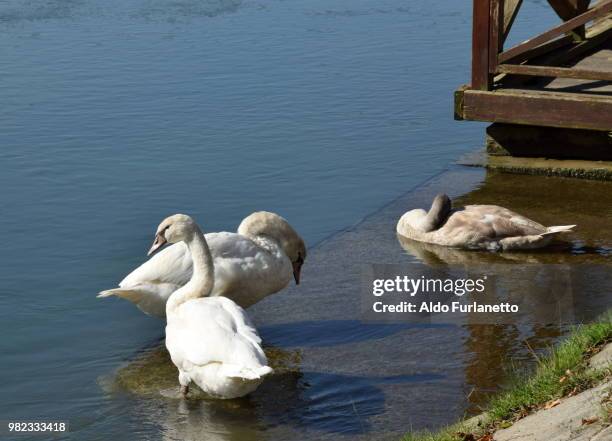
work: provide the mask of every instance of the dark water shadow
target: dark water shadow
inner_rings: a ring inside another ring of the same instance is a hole
[[[442,374],[420,374],[379,377],[369,376],[358,376],[306,371],[288,380],[295,382],[293,388],[282,389],[289,392],[290,400],[288,396],[272,401],[268,400],[278,389],[278,379],[265,383],[254,393],[252,398],[257,404],[261,412],[262,419],[271,423],[287,424],[305,430],[313,430],[330,433],[357,434],[369,433],[372,429],[369,418],[385,412],[385,395],[380,386],[392,384],[423,383],[439,381],[445,378]]]
[[[434,373],[420,373],[377,377],[301,370],[301,354],[300,350],[288,351],[273,347],[264,348],[275,371],[255,392],[246,397],[233,400],[214,400],[208,398],[196,388],[192,388],[189,399],[184,400],[167,392],[178,390],[177,372],[164,346],[157,346],[140,354],[104,381],[106,393],[132,401],[135,416],[142,419],[142,424],[155,424],[167,440],[238,440],[261,439],[261,431],[273,427],[298,433],[306,431],[324,432],[330,434],[365,434],[373,430],[369,418],[385,412],[385,394],[381,387],[391,385],[417,383],[430,383],[443,380],[445,376]]]
[[[440,324],[380,323],[367,323],[357,320],[322,320],[318,321],[306,321],[269,325],[264,325],[259,328],[260,334],[266,343],[274,346],[311,348],[316,347],[326,347],[384,339],[395,334],[412,329],[453,327],[452,325]]]

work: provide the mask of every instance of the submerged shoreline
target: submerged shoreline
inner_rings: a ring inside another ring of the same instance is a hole
[[[591,184],[554,178],[528,177],[526,182],[515,175],[502,175],[475,168],[451,166],[446,172],[439,174],[351,226],[310,248],[301,283],[263,301],[248,310],[258,327],[270,361],[279,374],[266,381],[248,400],[236,402],[234,410],[197,400],[193,404],[231,434],[235,432],[231,422],[241,414],[240,433],[248,439],[259,439],[264,436],[280,440],[363,439],[397,439],[405,435],[408,423],[416,430],[435,429],[452,423],[465,415],[477,415],[486,402],[507,384],[511,375],[504,367],[509,360],[527,369],[534,366],[532,351],[540,355],[570,331],[571,327],[541,323],[538,310],[546,307],[535,294],[531,310],[519,313],[508,325],[413,325],[402,323],[379,324],[363,322],[359,306],[361,266],[370,263],[425,265],[479,265],[504,264],[509,270],[504,276],[512,280],[520,264],[544,264],[542,277],[553,277],[560,271],[568,272],[569,280],[583,294],[574,296],[572,309],[576,321],[587,321],[597,316],[606,300],[597,292],[606,282],[607,272],[599,268],[608,262],[608,251],[612,238],[601,234],[598,226],[606,222],[600,215],[607,206],[605,197],[584,206],[581,212],[569,210],[564,214],[558,213],[557,198],[565,194],[566,186],[576,192],[593,188]],[[433,248],[399,240],[394,229],[397,218],[408,209],[427,206],[437,192],[447,192],[457,204],[498,202],[544,221],[563,216],[580,218],[577,223],[582,226],[570,240],[541,251],[521,253],[466,252],[459,250]],[[176,383],[175,375],[164,349],[151,348],[122,367],[120,379],[111,393],[129,392],[127,400],[140,403],[160,395],[159,388],[168,388]],[[198,417],[181,429],[169,414],[166,429],[180,434],[202,429]],[[518,184],[549,194],[548,198],[537,203],[523,191],[517,189]],[[154,398],[151,404],[164,408],[172,403]],[[529,289],[529,282],[515,279],[518,289]],[[276,396],[274,407],[265,397]],[[573,271],[574,263],[584,269]]]
[[[534,441],[560,441],[583,440],[602,441],[612,434],[610,430],[612,415],[612,309],[592,323],[577,327],[544,357],[540,359],[534,372],[528,375],[517,373],[512,386],[502,393],[493,397],[485,412],[477,416],[454,424],[437,432],[411,433],[404,436],[403,441],[464,441],[468,439],[483,441],[523,439],[527,436]]]
[[[75,416],[71,423],[72,436],[83,440],[96,439],[102,431],[110,438],[133,430],[168,439],[200,439],[208,436],[220,441],[273,439],[278,440],[384,440],[401,438],[411,426],[416,430],[441,428],[467,415],[475,415],[508,381],[507,360],[527,368],[534,365],[532,350],[541,355],[571,329],[567,326],[542,323],[542,310],[548,307],[543,296],[534,294],[532,310],[521,312],[507,324],[457,326],[443,323],[416,325],[405,323],[380,324],[364,322],[360,309],[360,288],[363,264],[434,265],[504,265],[509,271],[503,275],[519,289],[530,290],[530,282],[517,276],[517,269],[524,264],[543,269],[539,278],[556,277],[560,271],[567,273],[566,282],[575,287],[571,308],[575,321],[587,321],[600,314],[602,305],[609,301],[600,291],[609,281],[609,271],[601,271],[601,265],[608,265],[612,246],[612,232],[605,228],[612,204],[610,184],[555,178],[504,175],[477,168],[452,165],[444,172],[436,175],[356,223],[311,248],[302,275],[302,283],[270,297],[248,310],[262,337],[269,360],[277,372],[247,399],[224,403],[198,399],[189,402],[189,419],[175,399],[168,398],[165,391],[177,385],[176,372],[162,343],[149,343],[163,334],[163,322],[145,317],[131,305],[114,301],[115,316],[104,327],[126,325],[141,337],[135,347],[130,340],[122,341],[122,347],[109,355],[94,375],[83,380],[90,418]],[[435,194],[446,191],[457,205],[473,203],[498,203],[552,225],[560,220],[575,220],[580,227],[565,241],[536,252],[512,253],[467,252],[404,241],[394,233],[397,219],[408,209],[428,206]],[[101,305],[92,295],[87,312],[78,313],[89,318],[90,309]],[[82,355],[86,368],[95,351],[94,347]],[[111,344],[102,338],[101,345]]]

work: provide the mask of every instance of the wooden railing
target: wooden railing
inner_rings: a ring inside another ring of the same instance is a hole
[[[585,24],[604,17],[612,12],[612,0],[601,0],[594,6],[589,9],[590,0],[548,0],[549,4],[565,22],[545,32],[504,51],[504,44],[523,0],[473,0],[472,69],[471,88],[478,90],[491,90],[495,74],[510,74],[526,76],[559,77],[593,80],[612,81],[612,72],[608,71],[531,64],[534,58],[571,44],[580,45],[585,49],[591,42],[585,40]]]

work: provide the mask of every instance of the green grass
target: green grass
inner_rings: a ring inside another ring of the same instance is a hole
[[[481,434],[511,425],[513,421],[539,408],[546,403],[572,393],[577,393],[595,385],[611,373],[610,369],[599,371],[588,370],[588,360],[598,347],[612,340],[612,311],[608,311],[595,323],[576,327],[566,340],[557,347],[552,349],[549,355],[539,360],[535,371],[530,375],[518,375],[510,388],[493,399],[486,410],[486,417],[479,427],[466,427],[465,422],[461,422],[435,433],[423,432],[406,434],[402,441],[462,441],[465,437],[457,433],[474,433],[476,440]]]

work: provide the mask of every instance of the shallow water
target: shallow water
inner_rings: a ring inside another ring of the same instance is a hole
[[[120,301],[94,299],[99,290],[111,287],[142,260],[160,218],[177,210],[193,214],[209,231],[234,229],[242,217],[256,209],[274,210],[287,217],[312,245],[353,224],[446,168],[452,159],[482,143],[482,125],[452,121],[452,90],[468,77],[471,9],[460,2],[349,1],[135,0],[131,2],[86,0],[0,1],[0,37],[3,57],[0,116],[3,256],[0,267],[1,385],[0,417],[70,419],[71,439],[123,438],[127,432],[144,439],[310,439],[385,436],[451,421],[466,410],[465,398],[474,387],[485,392],[496,388],[504,375],[497,369],[478,380],[491,365],[509,355],[526,358],[522,344],[502,329],[485,332],[505,343],[493,346],[462,328],[362,324],[353,303],[358,294],[349,277],[363,260],[411,261],[392,233],[394,218],[405,207],[380,212],[374,225],[368,222],[315,248],[304,271],[304,285],[263,302],[252,310],[278,373],[249,399],[226,403],[198,400],[182,403],[168,396],[176,378],[160,346],[164,325]],[[551,259],[606,260],[611,246],[603,221],[611,205],[594,199],[588,227],[575,235],[570,246],[551,253]],[[480,185],[473,198],[493,198],[506,187],[477,170],[453,170],[450,188],[458,196]],[[589,188],[582,182],[552,193],[558,204],[524,206],[543,218],[569,204],[572,213],[585,213],[577,199],[607,191],[609,186],[563,196],[569,188]],[[534,26],[554,21],[545,2],[526,2],[531,11],[518,26],[515,40],[528,36]],[[523,330],[511,333],[548,342],[560,331]],[[363,246],[384,233],[374,250]]]
[[[407,430],[438,427],[464,415],[478,412],[491,394],[501,389],[509,377],[508,364],[527,369],[534,365],[533,351],[541,353],[568,331],[570,322],[550,322],[549,291],[534,288],[532,267],[538,277],[565,281],[573,288],[571,303],[564,308],[576,323],[592,320],[612,305],[609,252],[612,236],[601,228],[611,216],[611,183],[488,174],[480,169],[454,167],[383,208],[353,228],[332,237],[313,249],[304,272],[305,283],[265,300],[250,310],[257,321],[269,359],[276,372],[250,397],[228,403],[207,401],[198,394],[186,404],[177,399],[176,373],[161,342],[151,344],[98,381],[114,402],[129,402],[129,414],[120,421],[135,431],[138,425],[129,425],[132,419],[144,418],[166,439],[396,439]],[[530,307],[511,317],[504,325],[480,325],[477,317],[462,326],[449,324],[363,323],[359,303],[362,265],[373,262],[390,264],[487,266],[502,279],[506,297],[526,292],[532,297]],[[582,226],[575,234],[544,251],[500,254],[451,250],[406,242],[396,236],[393,230],[396,219],[405,209],[425,204],[439,191],[449,192],[459,204],[480,201],[498,194],[506,206],[532,216],[570,218]],[[569,189],[589,189],[600,196],[559,214],[557,207],[564,199],[550,195],[563,195]],[[523,192],[530,189],[540,202],[524,198]]]

